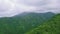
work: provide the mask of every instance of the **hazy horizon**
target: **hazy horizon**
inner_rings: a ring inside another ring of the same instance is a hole
[[[33,12],[40,13],[49,12],[60,13],[60,0],[0,0],[0,17],[4,17],[8,16],[6,17],[12,16],[25,12]]]

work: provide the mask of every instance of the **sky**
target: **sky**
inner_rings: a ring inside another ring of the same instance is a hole
[[[0,0],[0,17],[10,17],[15,15],[20,14],[24,12],[33,12],[40,13],[49,12],[60,13],[60,0]]]

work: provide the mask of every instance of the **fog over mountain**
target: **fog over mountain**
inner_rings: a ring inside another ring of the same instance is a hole
[[[0,17],[8,17],[13,16],[17,14],[20,14],[24,12],[33,12],[40,13],[49,12],[60,13],[60,0],[0,0]]]

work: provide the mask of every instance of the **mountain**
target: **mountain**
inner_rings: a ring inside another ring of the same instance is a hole
[[[60,34],[60,14],[59,14],[57,15],[56,15],[52,18],[46,22],[41,24],[41,25],[36,28],[31,30],[32,31],[30,31],[25,34]]]
[[[0,18],[0,34],[23,34],[31,30],[32,29],[36,28],[38,26],[46,21],[47,21],[52,18],[55,14],[50,12],[46,12],[48,13],[23,13],[12,17],[8,17]]]

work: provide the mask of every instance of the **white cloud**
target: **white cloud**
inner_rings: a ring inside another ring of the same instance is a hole
[[[59,13],[60,11],[60,0],[0,0],[0,16],[12,16],[20,13],[27,12],[40,12],[41,13],[42,12],[46,12],[50,11],[55,13]],[[39,9],[40,11],[38,11]],[[42,10],[43,11],[41,11],[41,10]]]

